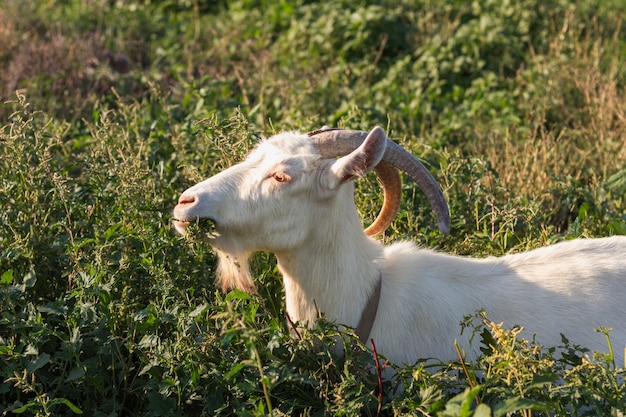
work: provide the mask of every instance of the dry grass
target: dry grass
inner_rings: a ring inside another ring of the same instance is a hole
[[[626,160],[626,74],[621,57],[616,51],[621,28],[617,17],[617,24],[611,36],[601,36],[602,31],[598,28],[585,28],[585,35],[565,23],[562,29],[562,36],[553,40],[548,54],[533,57],[530,63],[530,69],[519,73],[515,81],[522,92],[531,92],[533,100],[528,103],[528,120],[523,123],[524,127],[510,126],[500,132],[488,133],[486,141],[475,148],[475,155],[485,155],[499,174],[502,186],[514,193],[530,199],[548,195],[555,184],[555,179],[579,181],[592,187],[601,185],[608,177],[624,168]],[[577,46],[575,50],[566,52],[573,45]],[[582,41],[574,41],[584,36]]]

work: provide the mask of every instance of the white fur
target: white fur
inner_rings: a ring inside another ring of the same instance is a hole
[[[286,293],[286,306],[291,319],[312,325],[320,312],[338,323],[355,327],[378,279],[382,275],[382,288],[378,313],[370,334],[379,352],[397,364],[411,363],[420,358],[456,359],[453,344],[456,338],[466,348],[468,334],[460,335],[460,322],[464,316],[484,309],[492,321],[525,327],[524,337],[530,338],[535,333],[539,342],[547,346],[560,345],[562,333],[573,342],[598,351],[607,351],[605,336],[593,330],[601,326],[612,327],[612,341],[619,360],[626,343],[626,237],[575,240],[523,253],[496,258],[476,259],[453,256],[419,248],[407,241],[387,246],[365,235],[354,203],[352,182],[339,180],[351,173],[369,171],[379,159],[375,157],[371,166],[361,166],[364,152],[384,152],[385,142],[374,139],[351,154],[338,160],[321,159],[307,136],[287,132],[265,141],[243,162],[185,191],[174,211],[176,228],[183,234],[187,222],[206,217],[215,222],[215,233],[210,239],[219,256],[218,280],[224,289],[238,287],[252,292],[254,286],[248,264],[248,256],[255,251],[270,251],[276,254]]]

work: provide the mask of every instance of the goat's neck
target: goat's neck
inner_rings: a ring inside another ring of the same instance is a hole
[[[366,236],[363,230],[355,208],[353,214],[334,222],[328,221],[338,216],[329,216],[319,222],[304,243],[289,251],[277,254],[279,268],[283,276],[286,294],[287,313],[294,322],[306,322],[311,327],[321,312],[331,321],[353,327],[357,325],[364,307],[380,276],[379,261],[382,257],[383,247],[380,243]]]

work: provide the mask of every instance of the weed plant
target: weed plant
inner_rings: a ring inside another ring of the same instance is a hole
[[[622,0],[546,1],[361,1],[169,0],[145,2],[4,0],[0,2],[0,334],[0,414],[122,416],[310,415],[467,416],[623,416],[626,405],[624,346],[611,346],[610,329],[598,328],[600,338],[606,336],[608,354],[592,353],[563,337],[562,346],[545,346],[509,323],[492,323],[487,310],[459,318],[459,331],[473,332],[472,346],[459,346],[460,360],[445,364],[428,357],[406,367],[385,362],[383,373],[394,370],[395,378],[378,381],[375,357],[349,331],[322,320],[316,329],[298,333],[285,319],[281,281],[272,254],[257,254],[252,261],[260,294],[220,293],[214,286],[215,257],[203,239],[177,237],[170,228],[171,213],[180,191],[240,160],[260,138],[287,129],[313,130],[325,124],[365,130],[377,124],[424,162],[439,181],[450,204],[453,226],[449,237],[439,234],[424,196],[406,180],[401,212],[382,240],[411,239],[426,247],[478,257],[522,251],[567,239],[626,233],[626,40]],[[357,183],[356,200],[365,224],[371,221],[382,202],[373,176]],[[462,353],[474,347],[483,353],[475,362],[464,361]]]

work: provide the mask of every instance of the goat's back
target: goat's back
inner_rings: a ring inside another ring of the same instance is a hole
[[[561,333],[572,342],[597,351],[608,351],[605,336],[593,330],[603,326],[612,328],[611,339],[616,352],[622,352],[626,344],[626,236],[598,239],[580,239],[522,253],[482,259],[475,259],[449,255],[418,248],[408,242],[392,245],[386,249],[382,296],[377,319],[372,334],[379,348],[382,342],[391,360],[409,362],[418,358],[431,357],[447,360],[456,358],[453,342],[458,339],[467,348],[468,334],[460,335],[460,323],[464,316],[484,309],[491,320],[504,323],[506,327],[524,326],[523,338],[531,338],[535,333],[538,342],[546,346],[557,346],[561,344]],[[395,336],[395,343],[386,342]]]

